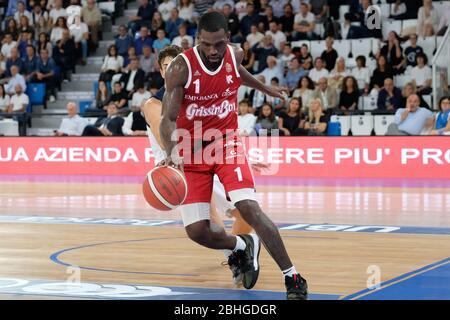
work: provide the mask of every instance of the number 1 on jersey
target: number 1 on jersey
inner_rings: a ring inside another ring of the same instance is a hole
[[[239,182],[242,182],[243,180],[241,169],[242,168],[238,167],[234,170],[236,172],[238,179]]]
[[[192,82],[195,84],[195,93],[198,94],[200,93],[200,79],[198,79]]]

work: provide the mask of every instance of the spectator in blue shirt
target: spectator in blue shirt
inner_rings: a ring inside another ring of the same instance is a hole
[[[10,78],[11,74],[10,70],[13,65],[17,66],[19,69],[19,73],[22,73],[23,64],[22,61],[19,56],[18,50],[16,47],[12,47],[14,48],[11,48],[11,52],[10,59],[9,57],[6,61],[6,76]]]
[[[140,34],[139,38],[136,39],[135,42],[136,55],[139,56],[143,54],[143,47],[146,45],[151,47],[153,42],[149,34],[148,28],[144,26],[142,26],[140,30]]]
[[[305,70],[300,67],[300,63],[298,58],[296,57],[292,59],[291,60],[288,65],[288,70],[285,78],[285,82],[291,93],[295,90],[300,79],[301,78],[308,75],[308,71]]]
[[[402,107],[402,93],[400,89],[394,86],[394,82],[393,82],[392,78],[386,78],[384,82],[384,87],[379,93],[377,102],[377,106],[379,110],[394,111]]]
[[[166,37],[166,33],[164,29],[159,29],[157,32],[157,38],[154,42],[153,45],[153,49],[154,49],[156,53],[163,49],[166,46],[171,44],[170,40],[167,38]]]
[[[55,95],[56,97],[57,78],[56,80],[54,69],[55,71],[56,64],[54,60],[50,57],[47,49],[41,49],[40,54],[40,59],[38,60],[37,69],[36,75],[33,82],[44,83],[46,84],[46,98],[48,98],[50,102],[54,102],[56,100]]]
[[[120,33],[116,36],[115,43],[116,49],[117,47],[118,54],[124,58],[127,58],[128,54],[128,48],[132,46],[134,46],[134,41],[133,37],[129,35],[127,27],[124,25],[120,25],[118,31]]]
[[[142,26],[150,27],[150,23],[155,9],[154,1],[152,0],[140,0],[140,6],[138,9],[137,14],[136,16],[132,16],[130,17],[130,21],[127,26],[131,29],[133,34],[137,32]]]
[[[173,8],[170,15],[170,19],[166,21],[166,23],[165,30],[167,34],[169,39],[172,40],[177,36],[179,35],[178,28],[183,22],[184,24],[184,20],[179,17],[179,12],[177,8]]]
[[[35,49],[32,45],[28,45],[26,48],[26,55],[23,59],[22,57],[23,65],[23,70],[22,72],[27,82],[31,82],[34,77],[36,74],[38,62],[38,59],[35,53]]]

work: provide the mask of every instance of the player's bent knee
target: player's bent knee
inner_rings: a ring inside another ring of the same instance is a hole
[[[235,205],[236,207],[239,211],[244,220],[248,222],[249,223],[255,222],[257,221],[259,216],[261,215],[262,211],[259,205],[256,201],[252,200],[244,200],[237,202]]]

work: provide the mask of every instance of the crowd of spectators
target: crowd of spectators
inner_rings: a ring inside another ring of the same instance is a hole
[[[382,39],[381,30],[373,30],[366,26],[365,10],[373,3],[369,0],[233,0],[139,0],[139,7],[127,24],[120,25],[113,44],[109,47],[101,68],[95,100],[88,111],[98,113],[107,118],[112,114],[123,117],[126,128],[116,134],[145,134],[145,124],[139,109],[142,102],[156,92],[163,84],[156,57],[161,49],[170,44],[176,44],[186,50],[195,44],[196,21],[207,10],[220,10],[228,20],[231,41],[244,50],[243,66],[265,84],[283,87],[287,92],[285,100],[275,99],[255,90],[243,87],[240,91],[239,120],[243,135],[256,135],[262,129],[279,129],[280,135],[325,135],[331,115],[349,115],[361,112],[360,97],[371,97],[376,103],[377,111],[394,114],[400,110],[410,109],[409,114],[414,114],[416,109],[408,101],[411,96],[417,97],[419,108],[435,109],[422,98],[432,92],[430,58],[418,44],[418,37],[443,35],[450,22],[450,4],[438,13],[430,0],[415,0],[409,1],[387,0],[395,5],[391,19],[418,19],[417,26],[398,33],[391,31],[386,39]],[[8,8],[7,18],[2,25],[2,43],[0,59],[0,81],[5,85],[3,91],[10,95],[15,94],[17,84],[23,85],[22,93],[29,82],[46,82],[49,100],[55,100],[58,77],[69,80],[76,63],[85,64],[88,54],[98,46],[101,13],[94,0],[41,0],[17,1],[17,6]],[[334,40],[353,38],[378,37],[382,43],[380,50],[372,56],[354,56],[355,67],[347,67],[349,57],[343,56],[334,48]],[[324,40],[327,48],[319,55],[313,56],[308,45],[294,46],[296,40]],[[343,24],[338,23],[340,5],[350,5]],[[400,75],[407,78],[407,86],[396,88],[394,78]],[[144,124],[131,130],[131,122]],[[110,111],[112,103],[118,110]],[[432,113],[432,125],[437,123]],[[315,28],[320,23],[324,28]]]

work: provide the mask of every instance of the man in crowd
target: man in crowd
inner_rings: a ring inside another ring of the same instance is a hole
[[[63,119],[59,129],[54,131],[54,136],[81,136],[85,127],[89,124],[86,118],[83,118],[78,115],[78,108],[77,104],[73,102],[69,102],[66,107],[68,113],[68,117]]]
[[[123,136],[122,127],[125,120],[117,115],[118,109],[115,103],[109,103],[107,107],[107,117],[99,118],[94,125],[87,125],[82,132],[82,136]]]
[[[379,93],[377,103],[378,110],[394,111],[402,107],[402,93],[400,89],[394,86],[393,78],[386,78],[384,82],[384,87]]]

